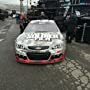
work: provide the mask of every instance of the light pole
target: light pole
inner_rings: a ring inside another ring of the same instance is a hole
[[[80,4],[80,0],[79,0],[79,4]]]
[[[28,0],[27,1],[27,12],[28,10]]]
[[[30,0],[30,6],[31,8],[32,1],[33,0]]]
[[[24,12],[23,11],[23,0],[20,0],[20,13]]]

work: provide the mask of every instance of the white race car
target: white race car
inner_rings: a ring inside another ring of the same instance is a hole
[[[18,36],[15,42],[16,56],[16,61],[21,63],[32,64],[51,64],[57,62],[63,61],[65,59],[65,55],[66,47],[65,39],[59,29],[56,24],[53,20],[32,20],[28,25],[25,30],[22,34]]]

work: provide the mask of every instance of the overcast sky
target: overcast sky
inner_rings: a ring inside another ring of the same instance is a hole
[[[15,4],[20,4],[20,0],[0,0],[0,2],[4,3]],[[27,2],[27,0],[25,0],[23,1],[24,5],[28,3]],[[39,0],[32,0],[32,2],[37,2]],[[30,0],[28,0],[29,3]]]

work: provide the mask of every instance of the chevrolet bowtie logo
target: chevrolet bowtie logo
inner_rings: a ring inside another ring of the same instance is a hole
[[[39,50],[41,49],[41,47],[37,47],[34,49]]]

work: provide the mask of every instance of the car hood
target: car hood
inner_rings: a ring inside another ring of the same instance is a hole
[[[58,42],[58,39],[60,41],[61,39],[62,41],[63,35],[57,32],[57,33],[52,32],[44,33],[39,32],[41,33],[36,32],[38,33],[32,32],[34,33],[24,33],[20,35],[17,39],[17,42],[20,43],[21,43],[26,46],[50,46],[57,42]]]

